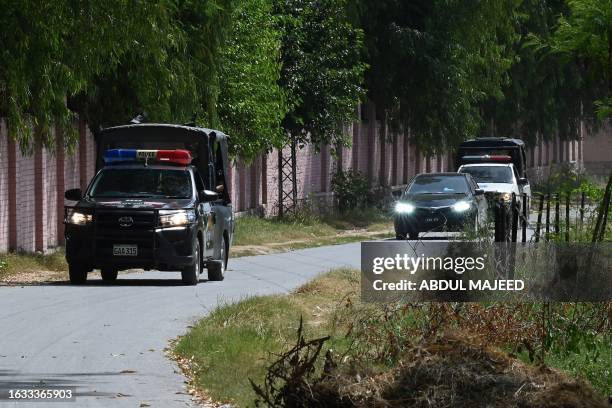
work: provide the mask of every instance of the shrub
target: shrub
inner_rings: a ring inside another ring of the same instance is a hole
[[[368,200],[369,190],[369,185],[367,180],[359,171],[351,169],[344,171],[340,169],[333,175],[331,182],[331,188],[335,195],[338,208],[341,212],[356,208],[364,208]]]

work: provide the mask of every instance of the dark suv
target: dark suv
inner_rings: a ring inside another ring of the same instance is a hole
[[[98,147],[111,147],[101,152],[103,166],[93,178],[84,194],[78,189],[66,191],[66,199],[78,202],[66,208],[65,224],[66,252],[71,283],[85,283],[88,271],[100,269],[104,281],[115,281],[118,271],[133,268],[154,269],[164,271],[181,271],[183,284],[196,285],[205,266],[208,270],[208,280],[223,280],[234,229],[234,218],[225,179],[227,158],[226,137],[220,132],[168,125],[132,125],[110,129],[105,135],[113,135],[118,131],[131,134],[116,143],[99,134]],[[155,142],[151,130],[167,132],[167,143]],[[172,135],[189,134],[193,136],[192,144],[171,139]],[[142,135],[145,149],[131,148]],[[182,149],[154,149],[155,145],[163,147],[182,147]],[[206,174],[202,174],[201,167],[206,168]]]

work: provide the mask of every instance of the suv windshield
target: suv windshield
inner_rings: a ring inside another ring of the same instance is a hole
[[[98,198],[147,198],[151,197],[160,198],[190,198],[192,194],[191,178],[189,172],[183,169],[103,169],[94,182],[90,191],[90,196]]]
[[[475,179],[477,183],[512,183],[512,171],[510,167],[506,166],[472,166],[468,167],[464,167],[460,172],[470,174]]]
[[[464,176],[421,176],[416,178],[409,188],[406,194],[463,194],[468,192],[469,188]]]

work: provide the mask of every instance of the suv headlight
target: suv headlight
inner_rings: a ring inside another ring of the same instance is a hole
[[[76,209],[68,209],[66,213],[65,223],[75,225],[86,225],[91,224],[93,218],[92,214],[88,214],[83,212]]]
[[[181,210],[177,211],[173,210],[163,210],[159,212],[159,227],[171,227],[182,226],[190,224],[194,222],[196,218],[194,210]]]
[[[465,201],[460,201],[456,203],[452,206],[452,207],[455,212],[464,212],[470,209],[471,206],[469,202]]]

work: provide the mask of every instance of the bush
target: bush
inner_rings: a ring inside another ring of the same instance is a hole
[[[331,182],[332,191],[334,192],[338,208],[342,212],[356,208],[364,208],[368,202],[369,186],[367,179],[358,171],[351,169],[344,171],[340,169],[333,175]]]

